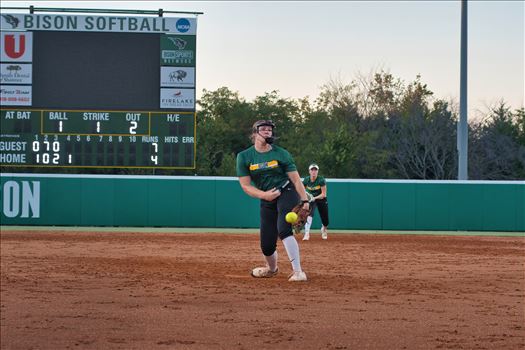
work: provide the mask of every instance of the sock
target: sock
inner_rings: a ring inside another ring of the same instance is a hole
[[[290,261],[294,272],[300,272],[302,271],[301,267],[300,260],[299,246],[294,236],[289,236],[282,240],[282,241],[289,258]]]
[[[310,229],[312,222],[312,217],[310,216],[307,217],[307,222],[306,222],[304,227],[305,231],[305,234],[309,234]]]
[[[270,256],[264,256],[269,267],[271,271],[275,271],[277,268],[278,255],[277,250]]]

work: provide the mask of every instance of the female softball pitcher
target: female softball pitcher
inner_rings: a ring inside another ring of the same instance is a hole
[[[270,120],[259,120],[253,124],[251,138],[253,145],[237,155],[236,169],[241,188],[247,195],[260,199],[260,241],[261,249],[267,264],[263,267],[258,267],[252,270],[251,275],[257,278],[264,278],[273,277],[278,273],[277,238],[279,237],[282,241],[292,266],[293,271],[288,281],[306,281],[307,277],[301,268],[299,246],[293,234],[292,226],[284,220],[286,215],[301,200],[304,209],[309,210],[309,204],[307,195],[293,159],[289,152],[282,148],[273,144],[275,124]]]

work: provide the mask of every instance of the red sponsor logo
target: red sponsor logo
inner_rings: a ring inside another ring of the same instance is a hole
[[[18,36],[12,35],[4,35],[4,51],[7,56],[14,59],[20,58],[25,52],[26,48],[26,42],[25,40],[26,38],[23,34]]]

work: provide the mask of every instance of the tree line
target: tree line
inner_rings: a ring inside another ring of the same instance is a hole
[[[382,70],[367,77],[358,77],[348,84],[333,79],[322,87],[319,97],[311,103],[308,99],[289,99],[280,97],[276,90],[248,101],[226,87],[204,92],[199,103],[200,109],[197,115],[197,168],[195,174],[213,176],[235,176],[235,155],[250,145],[249,134],[254,120],[271,118],[277,125],[278,144],[288,149],[293,156],[302,176],[307,175],[307,167],[312,161],[320,165],[322,175],[329,178],[379,179],[426,179],[433,180],[456,179],[458,170],[457,138],[457,107],[444,100],[436,99],[418,75],[414,81],[407,83]],[[480,120],[469,120],[468,179],[478,180],[525,180],[525,112],[523,108],[512,110],[503,100],[491,107]]]

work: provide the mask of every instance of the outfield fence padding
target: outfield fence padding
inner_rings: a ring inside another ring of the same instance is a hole
[[[0,202],[2,206],[1,225],[71,226],[187,227],[256,228],[259,224],[259,200],[247,196],[240,187],[237,178],[229,177],[145,176],[27,174],[2,173],[1,177]],[[331,229],[356,230],[422,230],[455,231],[525,231],[525,181],[430,181],[408,180],[361,180],[327,179],[328,197]],[[315,213],[313,228],[320,228],[319,214]]]

